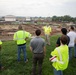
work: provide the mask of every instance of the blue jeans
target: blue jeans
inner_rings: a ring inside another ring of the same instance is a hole
[[[76,57],[76,42],[74,45],[74,57]]]
[[[26,61],[26,45],[20,45],[22,46],[18,46],[18,61],[20,61],[20,57],[21,51],[22,49],[24,56],[24,61]]]
[[[73,47],[69,47],[69,60],[71,60],[72,59]]]
[[[54,67],[54,75],[63,75],[63,72],[60,70],[57,71]]]

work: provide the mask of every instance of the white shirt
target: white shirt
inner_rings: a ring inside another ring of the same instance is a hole
[[[76,38],[76,33],[74,31],[70,31],[67,35],[69,36],[70,40],[69,44],[67,45],[70,47],[74,47],[74,41]]]

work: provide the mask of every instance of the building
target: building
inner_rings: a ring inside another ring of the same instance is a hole
[[[31,20],[31,18],[30,17],[26,17],[26,22],[30,22]]]
[[[8,22],[16,21],[16,17],[12,15],[8,15],[4,17],[5,21],[10,21]]]

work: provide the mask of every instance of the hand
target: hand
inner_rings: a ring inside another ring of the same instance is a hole
[[[56,56],[54,56],[48,59],[52,62],[56,62],[57,60]]]
[[[55,59],[51,60],[51,62],[56,62],[57,60],[57,58],[53,58]]]

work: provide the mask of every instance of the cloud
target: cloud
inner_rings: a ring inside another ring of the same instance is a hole
[[[6,15],[11,15],[26,16],[46,16],[61,15],[68,14],[72,16],[76,16],[75,13],[76,13],[75,9],[76,5],[76,0],[0,0],[0,15],[3,15],[1,16]]]

